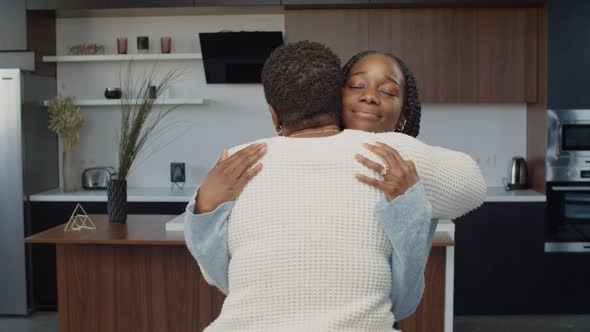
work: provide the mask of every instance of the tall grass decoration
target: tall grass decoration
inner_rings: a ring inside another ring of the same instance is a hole
[[[79,140],[79,131],[84,124],[84,118],[82,114],[75,105],[75,97],[55,97],[48,102],[49,124],[48,128],[58,134],[64,145],[64,152],[71,152]]]
[[[154,104],[157,98],[161,97],[164,92],[170,88],[170,84],[183,73],[178,70],[167,71],[160,79],[156,72],[157,63],[137,81],[134,78],[132,71],[133,60],[127,65],[126,80],[122,84],[123,88],[120,106],[121,114],[121,129],[117,138],[119,163],[118,170],[118,180],[125,180],[134,162],[137,158],[161,133],[166,127],[160,126],[161,121],[181,105],[174,105],[162,108],[158,111],[154,110]],[[155,96],[150,96],[150,86],[156,86]]]

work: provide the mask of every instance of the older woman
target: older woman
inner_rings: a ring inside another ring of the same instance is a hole
[[[214,185],[220,184],[235,198],[245,183],[261,170],[261,165],[249,171],[244,166],[259,158],[264,152],[264,146],[237,147],[235,156],[222,159],[210,174],[221,173],[231,180],[220,183],[221,176],[207,176],[195,201],[187,209],[187,243],[199,262],[207,259],[200,251],[206,241],[195,229],[201,227],[198,217],[209,213],[223,220],[232,208],[228,223],[229,279],[228,295],[220,317],[210,326],[210,330],[288,330],[292,329],[349,330],[390,330],[393,319],[389,294],[391,287],[390,261],[393,254],[393,241],[380,226],[373,208],[383,198],[377,189],[360,185],[351,177],[355,173],[364,173],[358,179],[378,187],[387,181],[373,181],[368,176],[373,174],[352,160],[353,156],[384,177],[413,174],[412,163],[404,161],[390,146],[396,147],[404,157],[414,160],[421,178],[409,191],[425,192],[432,204],[434,216],[454,218],[481,204],[485,190],[481,174],[471,159],[463,154],[427,146],[406,135],[392,134],[373,134],[351,130],[339,131],[341,90],[335,85],[340,81],[337,58],[326,48],[314,43],[297,43],[277,49],[266,63],[263,75],[263,83],[275,125],[281,137],[264,140],[269,151],[264,157],[265,169],[244,188],[234,205],[215,195]],[[380,101],[371,96],[364,96],[367,107],[355,107],[349,112],[368,121],[380,121],[385,117],[378,107]],[[378,83],[378,90],[394,98],[402,98],[403,94],[390,85]],[[360,143],[370,143],[376,140],[382,141],[388,144],[369,146],[370,152],[359,151]],[[401,85],[402,81],[389,74],[386,81]],[[381,157],[384,165],[375,162],[376,155]],[[222,223],[213,224],[222,232]],[[246,160],[246,164],[235,162],[239,159]],[[387,200],[393,199],[386,191]],[[362,88],[355,84],[352,89]]]
[[[413,187],[419,180],[414,168],[396,168],[378,180],[361,176],[359,180],[374,186],[386,193],[388,204],[382,204],[382,208],[377,215],[389,238],[396,254],[391,260],[392,283],[391,288],[392,310],[397,320],[402,320],[412,314],[420,302],[424,289],[424,271],[437,221],[426,219],[429,207],[425,202],[424,193]],[[367,51],[353,56],[343,67],[344,82],[343,89],[343,123],[345,128],[376,132],[401,132],[414,137],[419,134],[421,110],[416,80],[412,71],[402,60],[393,55]],[[201,204],[216,206],[235,199],[249,180],[261,170],[262,164],[250,169],[263,155],[262,146],[253,145],[227,158],[227,150],[208,176],[200,198]],[[227,229],[226,214],[217,211],[212,214],[202,214],[198,216],[198,236],[192,245],[199,248],[199,264],[207,281],[227,294],[228,284],[227,274],[229,261],[227,250]],[[227,168],[235,168],[234,164],[241,166],[235,177],[224,175]],[[391,158],[396,158],[393,151],[375,146]],[[369,167],[369,163],[362,159],[357,160]],[[207,197],[212,197],[212,201],[207,203]],[[371,113],[364,115],[361,110]],[[222,210],[229,211],[226,206]]]

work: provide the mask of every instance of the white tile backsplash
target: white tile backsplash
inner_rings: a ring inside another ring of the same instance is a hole
[[[465,152],[474,158],[480,166],[488,186],[503,186],[502,180],[507,174],[512,157],[517,155],[526,157],[526,104],[471,104],[467,105],[447,104],[427,104],[423,106],[420,139],[425,142],[434,145],[438,145]]]

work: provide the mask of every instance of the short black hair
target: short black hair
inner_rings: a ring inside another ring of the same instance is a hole
[[[299,130],[322,126],[326,118],[331,119],[336,123],[340,123],[342,106],[342,80],[341,63],[339,57],[327,47],[319,43],[307,41],[301,41],[281,46],[274,50],[266,61],[262,71],[262,82],[266,100],[275,110],[283,126]]]
[[[404,76],[405,86],[405,97],[402,112],[407,121],[403,129],[403,133],[414,137],[418,136],[420,128],[421,110],[421,104],[419,98],[419,93],[415,76],[410,67],[402,60],[398,57],[390,53],[385,53],[374,51],[364,51],[353,56],[343,67],[343,81],[345,85],[351,70],[354,65],[363,58],[368,55],[375,54],[380,54],[388,57],[398,64]]]

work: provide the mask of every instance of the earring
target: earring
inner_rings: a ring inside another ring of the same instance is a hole
[[[400,132],[400,133],[404,131],[407,121],[407,119],[405,119],[403,124],[401,128],[397,127],[394,130],[394,132]]]
[[[278,136],[279,135],[281,134],[283,129],[282,125],[279,125],[279,130],[277,131],[275,127],[275,131]]]

